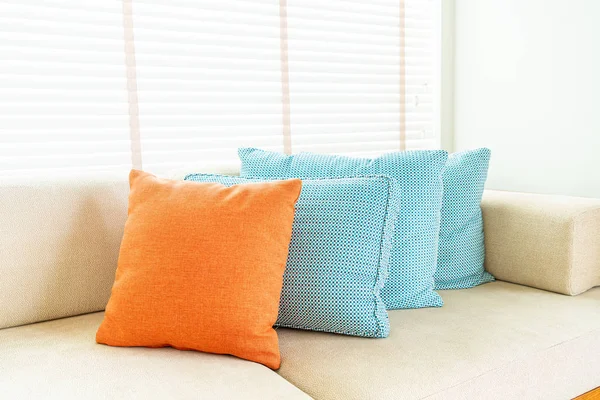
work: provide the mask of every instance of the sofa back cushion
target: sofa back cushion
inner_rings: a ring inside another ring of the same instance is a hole
[[[0,328],[14,326],[46,320],[103,310],[108,300],[116,268],[120,243],[127,214],[127,197],[129,192],[126,175],[119,179],[93,180],[76,180],[63,179],[45,183],[26,181],[16,184],[4,184],[0,186],[0,282]]]

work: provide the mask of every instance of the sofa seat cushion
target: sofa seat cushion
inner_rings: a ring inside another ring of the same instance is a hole
[[[391,330],[388,339],[364,339],[323,333],[278,329],[283,363],[279,374],[313,397],[319,399],[561,399],[572,398],[600,385],[600,288],[595,288],[575,298],[503,282],[493,282],[471,289],[456,291],[441,291],[445,304],[443,308],[389,311]]]
[[[308,396],[266,367],[256,363],[235,358],[231,356],[209,354],[192,351],[180,351],[169,348],[154,349],[140,348],[117,348],[96,344],[94,338],[103,317],[103,312],[0,330],[0,398],[72,399],[112,399],[123,398],[156,399],[230,399],[246,398],[251,399],[308,399]]]

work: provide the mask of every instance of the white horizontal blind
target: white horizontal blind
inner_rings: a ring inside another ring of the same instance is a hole
[[[434,25],[437,0],[380,0],[376,1],[332,0],[325,2],[317,0],[288,0],[288,30],[291,112],[291,134],[293,151],[311,151],[366,156],[404,149],[437,147],[437,116],[434,109],[435,95],[435,54],[436,36]]]
[[[279,0],[219,0],[133,0],[133,15],[143,168],[150,171],[163,172],[182,165],[199,166],[237,163],[237,147],[252,146],[281,151],[283,146]]]
[[[441,44],[441,0],[403,0],[404,6],[404,67],[405,84],[404,88],[405,100],[406,142],[406,149],[434,149],[440,147],[440,114]]]
[[[125,172],[134,165],[159,174],[185,166],[199,170],[237,163],[237,147],[252,146],[287,152],[311,151],[371,156],[392,150],[439,147],[439,0],[220,0],[0,0],[0,179],[28,175],[112,171]]]
[[[130,166],[128,112],[123,47],[122,2],[114,0],[17,0],[11,1],[1,0],[0,5],[0,178],[41,174],[60,174],[66,171],[127,170]]]

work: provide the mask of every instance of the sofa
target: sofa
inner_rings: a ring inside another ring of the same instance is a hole
[[[282,364],[276,372],[256,363],[229,356],[171,349],[119,348],[96,344],[94,338],[110,295],[127,208],[128,185],[123,176],[107,179],[58,179],[44,184],[33,180],[0,186],[0,398],[81,399],[311,399],[570,399],[600,385],[600,286],[600,257],[600,200],[494,191],[486,191],[482,205],[486,248],[486,268],[498,280],[471,289],[440,291],[445,303],[444,307],[390,311],[391,335],[384,339],[369,339],[324,333],[278,328]]]

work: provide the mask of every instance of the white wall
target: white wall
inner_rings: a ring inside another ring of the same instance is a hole
[[[493,149],[488,188],[494,189],[600,197],[600,0],[455,0],[454,57],[454,151],[484,146]]]

